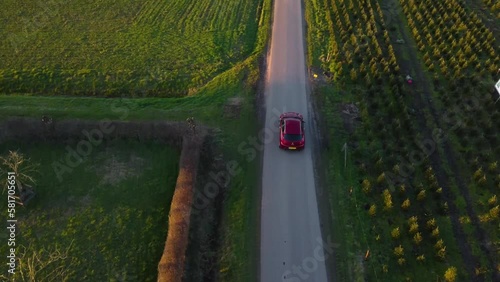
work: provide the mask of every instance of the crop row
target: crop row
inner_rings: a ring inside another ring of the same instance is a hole
[[[417,42],[419,50],[424,52],[424,62],[430,70],[439,69],[447,79],[456,79],[469,73],[480,76],[490,75],[495,77],[500,59],[495,48],[495,40],[491,31],[486,28],[474,13],[467,13],[463,7],[458,4],[451,6],[451,0],[445,3],[430,1],[423,1],[418,4],[406,0],[402,0],[403,10],[408,18],[408,23]],[[439,65],[433,65],[437,61]]]
[[[98,96],[115,97],[125,95],[144,97],[166,97],[181,96],[187,94],[187,87],[189,84],[189,77],[183,76],[176,71],[166,72],[158,72],[141,74],[140,72],[130,71],[102,72],[93,69],[73,70],[59,70],[44,68],[41,69],[21,70],[0,70],[0,93],[8,94],[13,93],[22,93],[46,95],[61,95],[70,94],[84,96]]]
[[[421,166],[411,163],[415,152],[421,151],[416,137],[420,135],[412,116],[411,97],[406,96],[407,88],[388,33],[384,21],[384,15],[377,1],[355,0],[317,1],[313,2],[315,26],[310,31],[323,46],[318,47],[323,54],[318,58],[323,68],[329,72],[331,79],[341,88],[350,90],[338,90],[342,93],[349,91],[358,106],[362,123],[351,140],[354,147],[353,156],[359,168],[359,174],[363,176],[359,186],[353,188],[363,192],[361,198],[372,228],[366,238],[373,258],[367,261],[368,277],[379,278],[381,273],[390,273],[399,277],[412,277],[415,269],[424,269],[432,264],[434,272],[425,274],[431,279],[442,275],[447,264],[460,265],[459,258],[453,237],[446,231],[444,237],[438,236],[440,226],[444,230],[450,230],[450,222],[446,215],[447,203],[441,199],[440,194],[443,188],[436,187],[433,191],[430,187],[422,186],[424,172]],[[426,226],[428,220],[434,223],[433,228],[409,229],[408,219],[415,219],[420,226]],[[326,96],[326,107],[335,108],[332,98]],[[401,172],[409,167],[413,170],[407,174]],[[404,179],[398,183],[394,183],[393,178]],[[422,164],[429,167],[428,161],[424,160]]]
[[[452,130],[448,128],[455,136],[454,141],[456,150],[463,153],[464,158],[460,160],[463,164],[464,169],[462,173],[471,178],[466,178],[467,186],[472,198],[474,209],[479,215],[479,219],[494,244],[500,244],[495,239],[500,235],[495,227],[498,221],[498,210],[494,196],[498,194],[500,182],[500,178],[497,167],[497,161],[500,154],[500,140],[498,134],[500,126],[493,121],[500,118],[500,114],[490,93],[497,76],[500,57],[494,37],[491,31],[487,29],[475,13],[467,11],[458,1],[450,0],[440,2],[425,0],[418,2],[406,0],[401,0],[410,27],[416,40],[428,70],[435,75],[434,84],[444,105],[456,105],[461,108],[453,113],[461,122],[461,126]]]
[[[191,0],[173,1],[117,1],[100,0],[91,7],[81,1],[73,1],[66,5],[47,4],[46,9],[40,9],[34,0],[20,8],[13,3],[5,5],[0,17],[5,20],[0,36],[6,39],[0,42],[1,69],[0,92],[5,93],[31,93],[51,95],[158,96],[167,97],[184,95],[197,89],[250,54],[253,50],[257,34],[260,1],[231,1],[213,0],[195,1]]]

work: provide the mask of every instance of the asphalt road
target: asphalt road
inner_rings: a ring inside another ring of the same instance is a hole
[[[266,117],[264,132],[266,132],[263,156],[260,249],[260,282],[267,282],[290,281],[288,282],[307,281],[327,282],[327,277],[324,260],[330,250],[328,246],[328,240],[323,240],[320,230],[311,145],[313,145],[307,138],[313,136],[308,128],[309,105],[306,89],[306,76],[304,48],[303,18],[301,0],[275,0],[271,45],[267,65],[267,79],[265,89]],[[306,119],[306,148],[302,151],[284,151],[279,149],[277,122],[279,114],[285,111],[296,111],[302,113]]]

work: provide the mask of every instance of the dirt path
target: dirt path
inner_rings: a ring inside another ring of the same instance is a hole
[[[390,33],[391,41],[395,43],[397,39],[403,39],[406,44],[395,44],[394,49],[398,63],[403,73],[410,73],[414,80],[414,84],[408,87],[408,95],[413,96],[413,107],[415,110],[416,120],[424,138],[432,140],[432,130],[426,123],[426,119],[424,113],[421,109],[428,109],[433,117],[433,122],[440,128],[438,115],[431,98],[432,89],[432,85],[425,75],[423,66],[420,61],[416,45],[410,35],[407,27],[403,20],[398,17],[391,17],[391,24],[397,27],[400,33],[400,37],[395,33]],[[459,221],[459,212],[454,200],[454,196],[449,189],[451,181],[443,168],[443,161],[438,150],[429,156],[430,162],[435,172],[439,185],[445,188],[443,194],[444,200],[448,202],[450,218],[454,235],[456,239],[466,270],[473,281],[483,281],[474,274],[474,269],[479,263],[479,259],[473,256],[471,246],[467,241],[467,237]],[[457,168],[455,159],[447,140],[442,145],[447,162],[451,167],[456,176],[460,175]],[[456,181],[460,187],[465,199],[467,203],[467,210],[471,218],[478,218],[473,212],[470,204],[471,201],[462,179],[458,178]],[[397,1],[392,0],[393,4],[392,8],[400,5]]]

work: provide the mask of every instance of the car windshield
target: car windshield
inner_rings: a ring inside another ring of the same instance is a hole
[[[286,139],[284,140],[291,141],[300,141],[302,138],[303,137],[299,134],[285,134],[284,138]]]

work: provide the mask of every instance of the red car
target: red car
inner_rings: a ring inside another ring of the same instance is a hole
[[[288,112],[280,115],[279,128],[280,126],[280,143],[279,147],[283,149],[298,150],[303,149],[305,145],[305,141],[304,126],[305,123],[301,114],[294,112]]]

